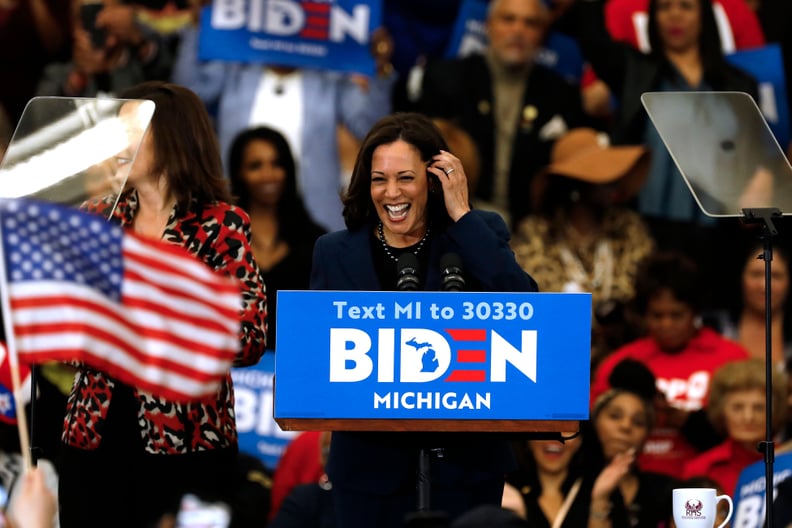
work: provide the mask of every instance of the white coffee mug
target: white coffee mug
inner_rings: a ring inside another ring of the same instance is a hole
[[[717,515],[717,505],[719,501],[726,500],[730,506],[726,518],[717,528],[721,528],[727,524],[732,517],[733,505],[731,498],[727,495],[716,495],[716,490],[712,488],[678,488],[673,490],[673,518],[677,528],[714,528]]]

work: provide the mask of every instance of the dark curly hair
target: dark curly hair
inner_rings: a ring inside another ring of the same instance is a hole
[[[423,114],[407,112],[401,112],[384,117],[374,125],[362,142],[355,164],[349,186],[342,199],[344,207],[343,214],[347,228],[353,230],[376,223],[377,216],[371,197],[371,168],[373,154],[377,147],[401,140],[415,147],[419,152],[423,161],[429,163],[433,156],[441,150],[449,150],[446,142],[437,126]],[[436,226],[444,226],[451,222],[445,208],[442,187],[438,184],[430,187],[428,209],[431,223]],[[427,172],[427,178],[435,177]]]

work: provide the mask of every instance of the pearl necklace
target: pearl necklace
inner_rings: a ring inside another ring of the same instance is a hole
[[[383,223],[380,221],[378,225],[378,237],[386,254],[390,257],[393,261],[398,262],[398,258],[390,251],[390,247],[387,243],[385,239],[384,234]],[[413,251],[413,254],[417,255],[420,251],[424,245],[430,233],[428,225],[426,232]]]

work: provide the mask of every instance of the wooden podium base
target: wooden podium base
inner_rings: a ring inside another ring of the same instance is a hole
[[[553,420],[432,420],[350,419],[274,418],[283,431],[392,431],[415,432],[503,432],[570,433],[579,431],[579,420]]]

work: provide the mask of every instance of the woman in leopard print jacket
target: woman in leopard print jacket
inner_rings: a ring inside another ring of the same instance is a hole
[[[234,411],[234,393],[229,373],[211,401],[173,402],[119,382],[104,372],[83,366],[78,371],[66,411],[63,436],[64,449],[59,490],[61,526],[151,526],[166,513],[175,511],[184,493],[194,493],[206,499],[232,501],[238,450]],[[156,107],[148,132],[143,135],[134,165],[130,169],[124,192],[114,208],[114,197],[96,200],[85,207],[104,215],[138,233],[184,246],[213,269],[223,270],[240,281],[243,290],[240,332],[240,348],[234,366],[254,365],[265,351],[266,291],[250,248],[250,220],[245,212],[231,204],[214,135],[204,104],[191,91],[173,84],[150,82],[129,89],[122,98],[154,100]],[[135,111],[136,102],[123,104],[121,114]],[[132,158],[131,152],[127,159],[119,157],[121,167]]]

